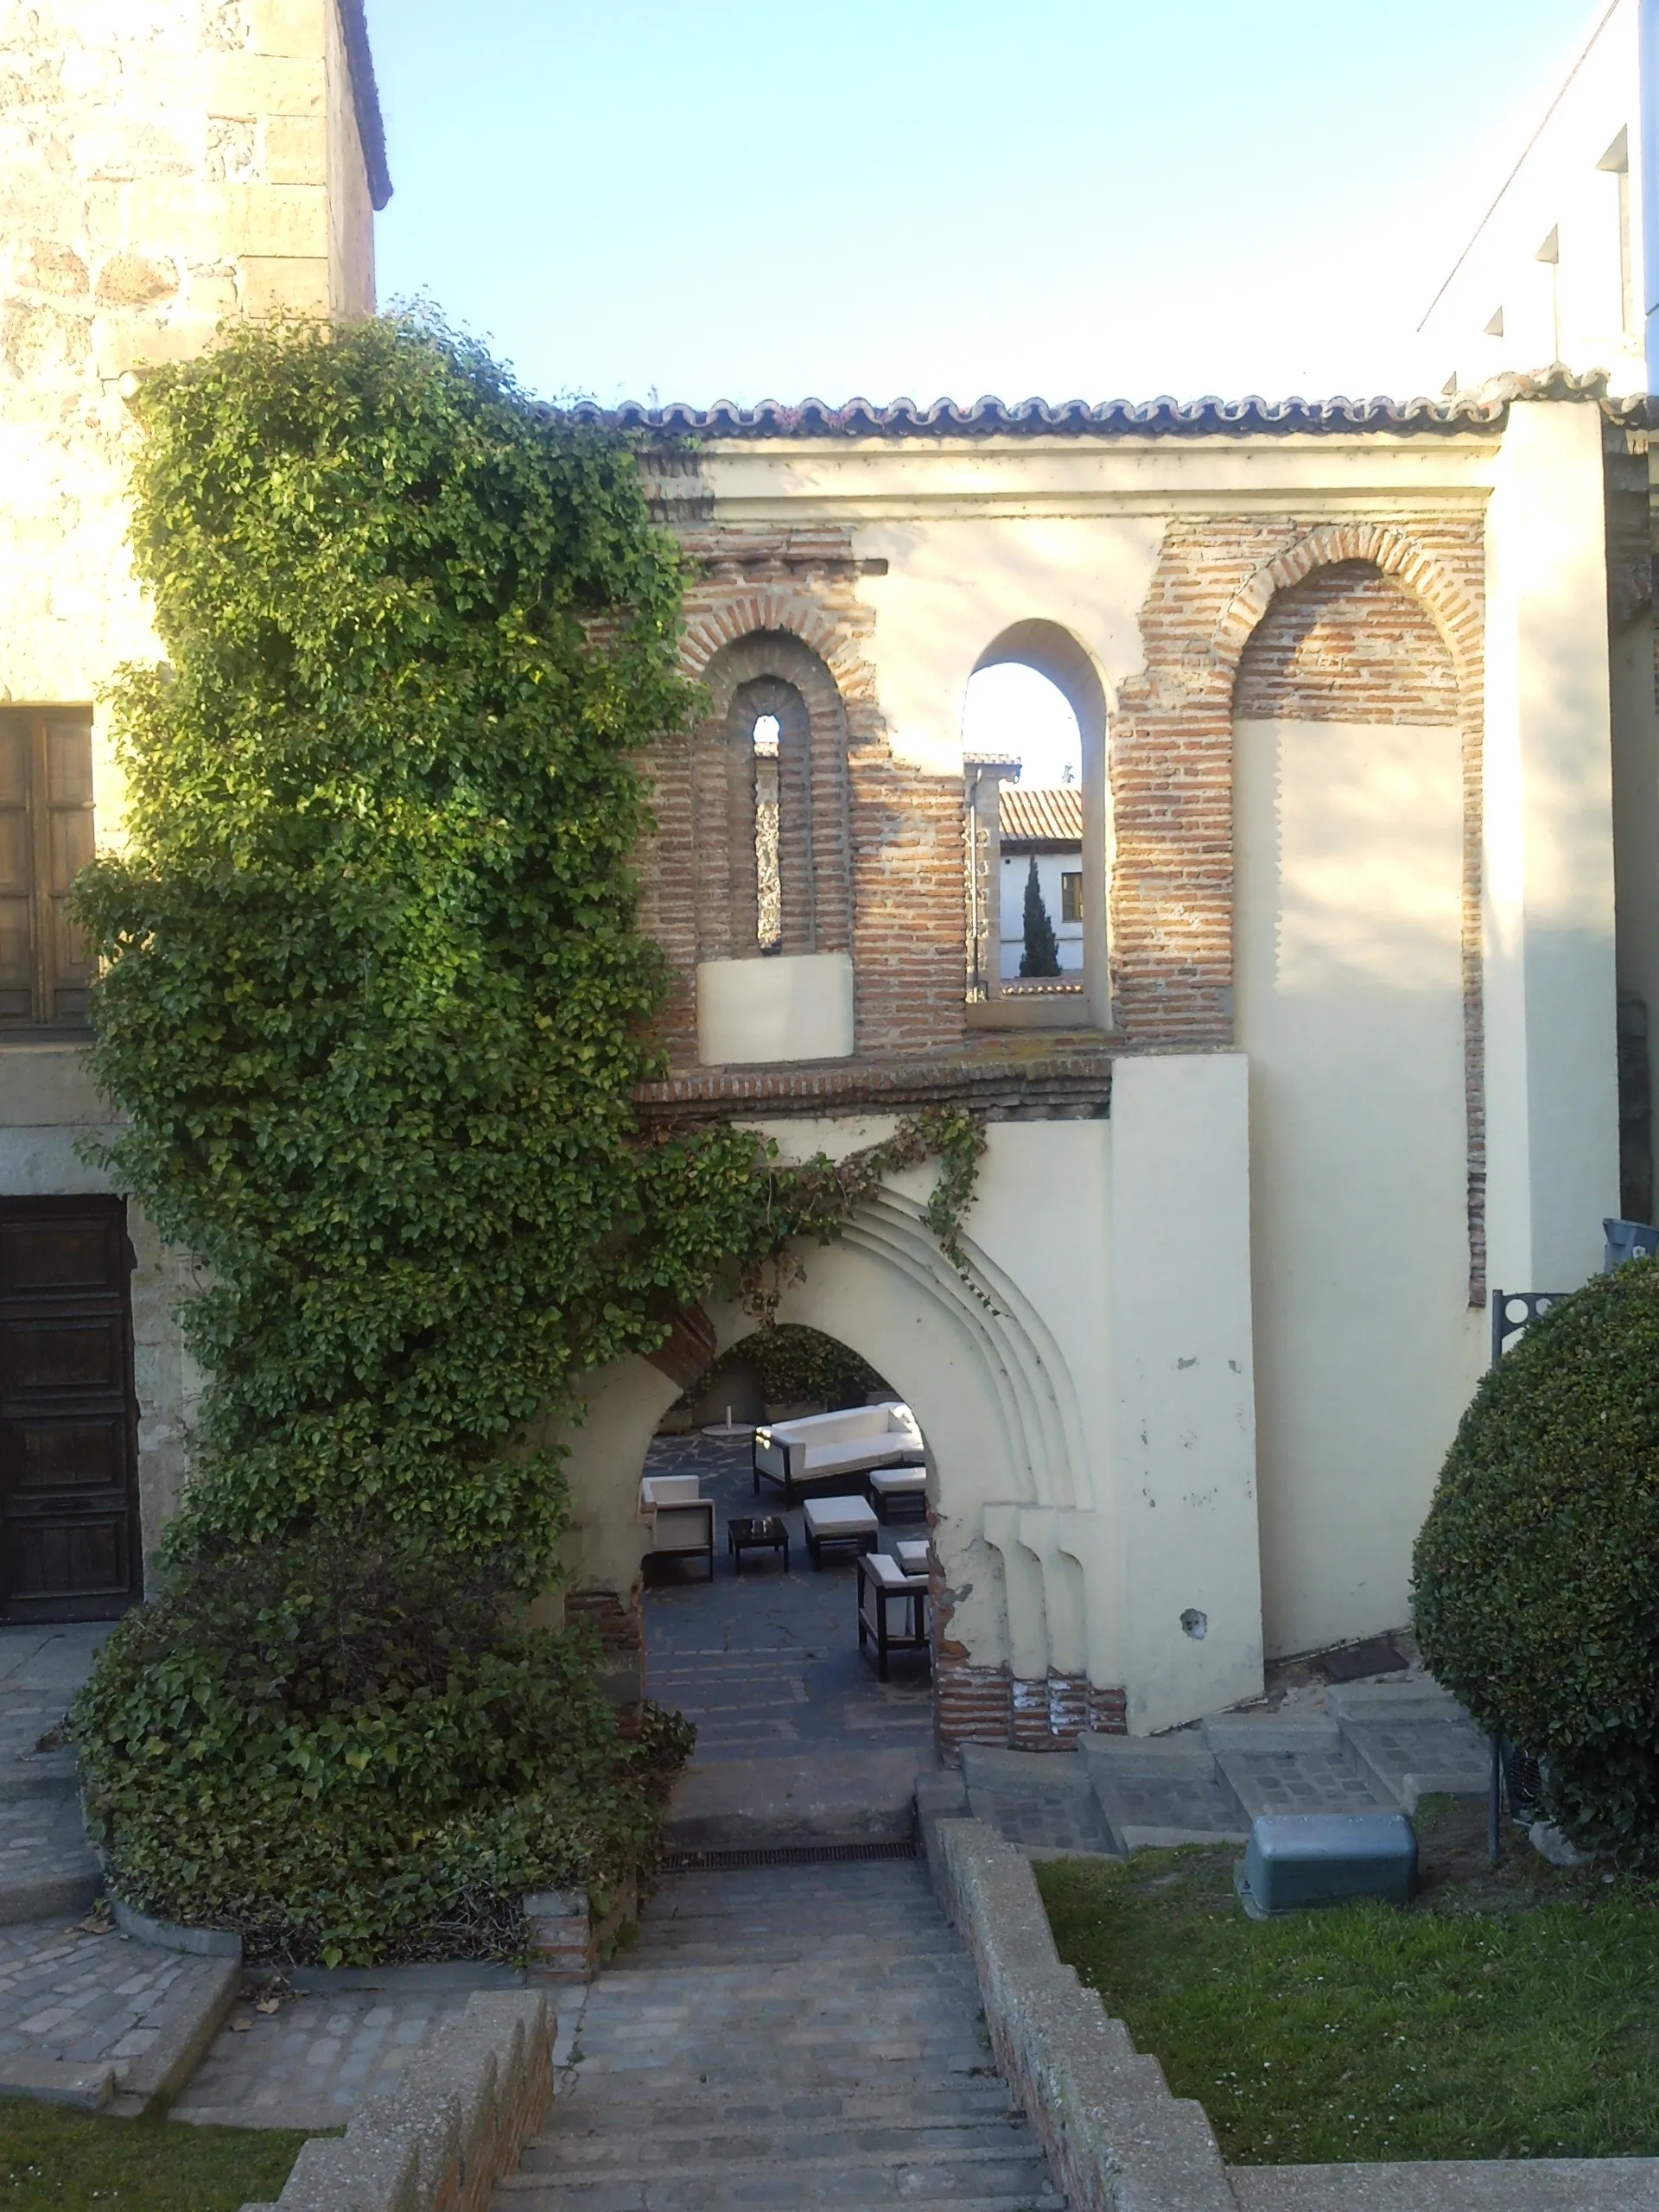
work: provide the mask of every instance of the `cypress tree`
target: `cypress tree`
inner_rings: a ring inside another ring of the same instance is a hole
[[[1031,856],[1024,899],[1023,925],[1024,947],[1019,972],[1022,978],[1059,976],[1061,972],[1058,941],[1041,893],[1036,856]]]

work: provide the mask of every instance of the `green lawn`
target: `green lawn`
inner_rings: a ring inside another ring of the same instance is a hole
[[[133,2121],[89,2116],[18,2101],[0,2101],[0,2212],[84,2212],[110,2205],[124,2212],[234,2212],[244,2202],[274,2200],[285,2182],[305,2135],[285,2132],[197,2127],[158,2119]]]
[[[1659,1882],[1552,1870],[1516,1838],[1495,1873],[1484,1864],[1483,1814],[1473,1806],[1440,1803],[1419,1818],[1424,1890],[1409,1911],[1369,1905],[1328,1910],[1265,1923],[1247,1920],[1231,1889],[1236,1848],[1139,1853],[1129,1864],[1058,1860],[1035,1867],[1061,1954],[1163,2066],[1174,2092],[1202,2102],[1234,2164],[1659,2153]]]

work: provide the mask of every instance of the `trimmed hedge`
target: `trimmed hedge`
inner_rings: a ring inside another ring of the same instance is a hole
[[[1593,1281],[1541,1318],[1485,1376],[1462,1421],[1414,1553],[1415,1618],[1424,1660],[1484,1728],[1502,1732],[1545,1762],[1547,1809],[1574,1834],[1637,1858],[1659,1840],[1659,1265],[1640,1260]]]
[[[157,1600],[123,1618],[73,1713],[90,1828],[105,1853],[114,1894],[148,1914],[240,1932],[253,1955],[283,1962],[371,1964],[387,1958],[510,1955],[523,1947],[522,1895],[529,1889],[585,1884],[600,1903],[630,1874],[655,1869],[664,1797],[695,1738],[687,1722],[648,1707],[641,1740],[626,1742],[595,1682],[592,1632],[531,1630],[517,1624],[495,1586],[412,1547],[320,1535],[294,1544],[195,1556]]]

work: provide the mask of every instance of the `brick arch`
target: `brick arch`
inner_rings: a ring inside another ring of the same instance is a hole
[[[843,697],[829,663],[794,626],[745,632],[719,645],[701,669],[712,712],[690,732],[690,760],[696,828],[696,942],[699,958],[741,957],[755,951],[755,787],[749,735],[757,713],[774,712],[779,720],[779,851],[785,952],[847,951],[852,933],[848,726]]]
[[[1408,589],[1427,611],[1451,655],[1460,697],[1466,704],[1479,694],[1482,624],[1479,608],[1422,545],[1391,525],[1357,522],[1320,524],[1260,565],[1233,594],[1217,620],[1210,642],[1212,659],[1230,689],[1247,644],[1278,594],[1297,585],[1319,568],[1356,562],[1368,563]]]
[[[1257,566],[1226,603],[1211,636],[1211,657],[1217,689],[1234,702],[1247,650],[1279,598],[1322,569],[1363,563],[1404,588],[1429,619],[1449,656],[1458,693],[1455,716],[1462,748],[1463,835],[1461,900],[1462,980],[1465,1089],[1466,1194],[1470,1306],[1484,1306],[1486,1283],[1484,1071],[1481,906],[1482,889],[1483,619],[1478,603],[1419,542],[1390,525],[1357,522],[1319,525]]]
[[[755,635],[786,633],[795,638],[823,663],[843,702],[872,702],[875,696],[874,671],[859,651],[843,620],[798,592],[760,586],[745,588],[721,598],[716,605],[690,617],[682,635],[680,652],[682,670],[694,679],[701,679],[719,654]]]
[[[1234,718],[1455,724],[1460,720],[1461,695],[1452,655],[1421,599],[1370,561],[1348,561],[1319,566],[1298,583],[1275,593],[1245,645],[1231,684]]]

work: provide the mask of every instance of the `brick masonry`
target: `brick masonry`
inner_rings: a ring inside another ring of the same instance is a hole
[[[1231,1041],[1232,722],[1243,701],[1274,695],[1334,712],[1344,700],[1377,702],[1396,686],[1370,633],[1377,626],[1397,656],[1398,687],[1419,713],[1432,702],[1437,720],[1452,713],[1462,732],[1465,790],[1463,916],[1470,1302],[1485,1298],[1484,1051],[1479,972],[1484,534],[1479,516],[1427,512],[1382,523],[1213,517],[1171,522],[1141,614],[1146,669],[1121,690],[1111,738],[1116,852],[1113,897],[1114,1006],[1126,1037],[1139,1043],[1217,1044]],[[1289,607],[1243,667],[1258,629],[1276,600],[1332,569],[1346,572]],[[1441,643],[1455,690],[1455,709],[1444,672],[1400,600],[1421,610]]]
[[[1425,601],[1370,560],[1351,559],[1320,567],[1277,593],[1243,649],[1234,687],[1234,714],[1237,719],[1456,726],[1462,740],[1464,781],[1462,925],[1470,1303],[1482,1306],[1485,1296],[1484,1066],[1480,965],[1481,734],[1478,716],[1466,702],[1452,650]]]
[[[960,1043],[963,1033],[963,855],[961,785],[893,761],[868,653],[874,615],[859,599],[850,531],[831,527],[712,529],[696,520],[678,531],[689,563],[683,664],[708,689],[713,713],[686,736],[664,738],[649,758],[657,829],[641,861],[644,925],[667,950],[677,982],[658,1032],[676,1069],[696,1063],[694,969],[697,958],[742,957],[753,948],[753,794],[736,757],[758,712],[778,711],[779,685],[799,699],[806,739],[790,747],[793,704],[780,715],[785,746],[810,763],[791,790],[786,761],[780,840],[786,949],[852,950],[855,975],[855,1039],[860,1053],[900,1053]],[[811,879],[791,919],[790,882]],[[810,785],[810,807],[801,809],[802,781]]]
[[[932,1675],[936,1739],[941,1753],[954,1763],[964,1744],[976,1743],[1026,1751],[1071,1751],[1083,1729],[1122,1734],[1127,1732],[1127,1693],[1121,1688],[1095,1688],[1082,1675],[1051,1671],[1039,1681],[1015,1677],[1008,1665],[975,1666],[965,1646],[950,1633],[955,1599],[934,1553],[930,1554],[930,1592],[934,1628]]]
[[[1459,721],[1458,681],[1449,651],[1420,601],[1370,563],[1350,561],[1323,567],[1276,596],[1244,648],[1235,683],[1234,712],[1237,719],[1446,725]]]
[[[1479,966],[1482,521],[1477,515],[1427,511],[1383,524],[1226,516],[1172,520],[1141,617],[1146,664],[1121,690],[1109,739],[1116,853],[1112,900],[1114,1001],[1123,1046],[1226,1045],[1232,1033],[1232,725],[1235,714],[1456,721],[1463,733],[1465,773],[1464,963],[1471,1301],[1484,1297],[1483,1042]],[[963,1035],[965,894],[963,800],[957,785],[893,762],[879,704],[871,610],[861,601],[850,531],[834,527],[714,526],[695,498],[672,506],[690,570],[683,663],[708,688],[712,713],[690,735],[663,740],[650,761],[658,827],[642,861],[645,925],[668,950],[677,983],[658,1028],[677,1082],[689,1078],[696,1059],[695,963],[753,949],[753,773],[747,745],[756,712],[780,715],[785,947],[853,950],[857,1054],[878,1059],[961,1045]]]

